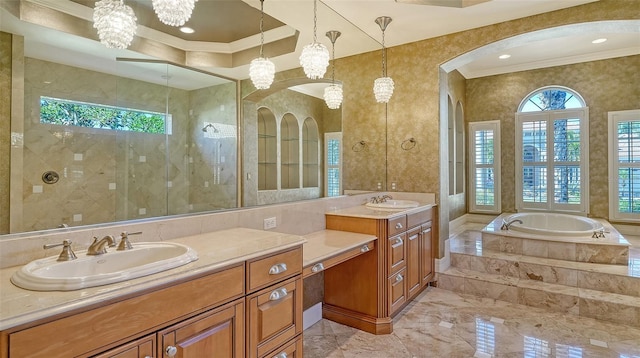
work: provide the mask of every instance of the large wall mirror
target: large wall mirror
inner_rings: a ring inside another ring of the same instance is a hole
[[[341,110],[329,110],[320,95],[328,80],[313,81],[300,79],[278,81],[271,92],[257,94],[248,80],[241,81],[127,50],[119,50],[105,56],[105,48],[97,41],[52,30],[17,19],[7,7],[1,8],[0,34],[3,62],[13,69],[2,89],[10,94],[11,109],[3,110],[1,120],[10,124],[2,135],[10,138],[11,145],[0,149],[0,168],[11,169],[0,176],[1,184],[10,187],[10,198],[0,212],[0,235],[154,218],[316,198],[338,192],[326,188],[325,137],[338,138],[342,130]],[[73,37],[73,41],[52,41],[58,36]],[[272,122],[266,132],[259,130],[266,120]],[[270,144],[274,155],[264,152]]]

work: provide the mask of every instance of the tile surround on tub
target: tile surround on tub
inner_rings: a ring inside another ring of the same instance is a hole
[[[168,240],[192,235],[238,227],[263,230],[263,218],[276,216],[278,224],[274,231],[291,234],[302,235],[325,229],[325,212],[360,205],[366,202],[374,193],[358,194],[358,195],[324,198],[288,203],[237,209],[206,214],[199,214],[145,221],[141,222],[120,223],[81,228],[71,228],[60,230],[9,235],[0,239],[0,268],[22,265],[33,260],[59,254],[58,248],[46,250],[41,247],[45,244],[60,243],[66,239],[71,240],[73,249],[78,250],[86,249],[94,236],[99,237],[110,235],[118,236],[122,231],[142,231],[142,235],[135,237],[134,241],[143,241],[147,242]],[[435,202],[435,195],[430,193],[418,193],[380,192],[375,195],[391,194],[396,199],[417,200],[424,202]]]

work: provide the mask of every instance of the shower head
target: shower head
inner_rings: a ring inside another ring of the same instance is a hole
[[[203,132],[207,132],[208,130],[208,128],[213,128],[214,133],[218,133],[219,131],[213,124],[209,123],[207,123],[202,129]]]

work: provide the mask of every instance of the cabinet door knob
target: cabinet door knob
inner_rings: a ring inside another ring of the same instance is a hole
[[[282,352],[278,354],[273,357],[274,358],[287,358],[288,356],[286,352]]]
[[[402,229],[403,227],[404,226],[400,223],[396,223],[395,228],[398,229]]]
[[[394,241],[396,242],[391,246],[394,248],[398,247],[399,246],[403,245],[403,241],[402,238],[398,238]]]
[[[170,357],[174,357],[177,353],[177,348],[174,346],[167,346],[165,350],[166,354]]]
[[[316,273],[321,271],[324,270],[324,266],[323,263],[318,263],[314,265],[311,270],[312,272]]]
[[[278,300],[286,296],[287,296],[288,292],[286,288],[284,287],[277,289],[272,292],[269,297],[269,300],[273,301]]]
[[[270,275],[274,275],[282,273],[286,271],[287,270],[287,266],[286,263],[279,263],[274,265],[270,268],[269,273]]]
[[[360,251],[364,253],[364,252],[368,252],[370,250],[368,246],[368,244],[367,246],[366,244],[362,246],[360,250]]]
[[[396,282],[400,282],[405,278],[400,274],[398,274],[396,277]]]

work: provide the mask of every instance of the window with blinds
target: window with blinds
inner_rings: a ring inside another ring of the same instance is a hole
[[[469,123],[469,136],[470,140],[469,145],[470,150],[469,171],[469,176],[470,212],[500,213],[501,209],[500,196],[500,121],[487,121],[485,122],[473,122]]]

